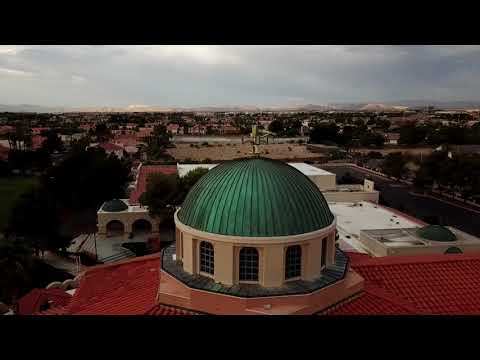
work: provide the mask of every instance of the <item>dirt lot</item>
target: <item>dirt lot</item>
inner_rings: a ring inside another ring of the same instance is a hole
[[[168,153],[176,159],[183,162],[186,158],[198,161],[209,159],[213,161],[217,161],[228,160],[248,156],[252,150],[251,144],[212,144],[208,146],[196,145],[199,147],[193,147],[189,144],[183,144],[177,143],[175,148],[168,149]],[[277,159],[287,160],[290,159],[296,159],[300,161],[307,160],[320,160],[324,155],[313,153],[307,150],[305,145],[291,144],[270,144],[268,145],[260,145],[259,149],[262,156]]]

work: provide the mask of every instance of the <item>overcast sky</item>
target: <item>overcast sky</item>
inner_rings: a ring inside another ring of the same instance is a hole
[[[0,104],[28,104],[50,106],[123,106],[134,105],[180,106],[251,105],[265,106],[311,104],[325,104],[333,102],[383,102],[403,100],[480,100],[480,46],[208,46],[16,46],[0,45]]]

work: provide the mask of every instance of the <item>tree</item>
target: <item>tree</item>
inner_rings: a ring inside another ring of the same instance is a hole
[[[322,123],[315,123],[313,127],[310,132],[310,142],[315,143],[326,143],[330,142],[337,143],[339,140],[339,130],[338,126],[334,123],[330,123],[326,124]]]
[[[408,124],[400,128],[400,136],[399,141],[398,139],[399,144],[410,145],[415,145],[420,143],[424,141],[426,137],[427,133],[427,128],[423,126],[416,126],[413,124]]]
[[[165,217],[173,214],[177,201],[179,188],[179,184],[177,175],[167,175],[159,173],[149,175],[147,182],[147,186],[146,190],[139,199],[141,204],[149,207],[149,213],[153,216]]]
[[[48,170],[43,179],[44,189],[58,200],[59,206],[71,209],[79,209],[96,208],[101,205],[104,201],[114,198],[118,198],[125,195],[125,187],[130,178],[130,165],[127,161],[118,159],[114,154],[107,155],[102,149],[91,148],[87,150],[72,153],[64,160],[54,167]]]
[[[406,171],[405,166],[408,162],[407,158],[403,153],[399,152],[390,153],[385,157],[385,161],[382,164],[382,171],[386,174],[393,177],[398,178],[402,178]]]
[[[94,134],[99,142],[103,142],[107,140],[111,137],[111,133],[106,124],[104,123],[100,123],[96,125],[94,132]]]
[[[31,283],[32,255],[32,249],[22,239],[15,237],[5,237],[0,234],[0,274],[0,301],[9,304],[13,304],[24,291],[29,288]]]
[[[253,119],[237,116],[233,119],[232,125],[239,130],[242,135],[246,135],[250,133],[251,132],[251,128],[254,123]]]
[[[279,135],[283,132],[284,128],[284,125],[282,120],[280,119],[274,119],[269,125],[268,129],[269,131]]]
[[[63,143],[61,139],[56,132],[52,131],[49,131],[46,136],[46,138],[42,145],[42,149],[43,148],[50,154],[54,153],[56,151],[62,151],[63,149]]]
[[[202,176],[209,172],[209,169],[200,167],[190,171],[183,177],[179,179],[179,189],[176,201],[178,205],[182,203],[190,190],[197,182]]]
[[[144,194],[140,198],[141,204],[149,207],[149,211],[152,216],[168,217],[173,215],[176,206],[179,206],[184,200],[190,190],[202,176],[208,172],[207,168],[199,167],[189,172],[183,177],[180,178],[178,175],[152,174],[147,178],[147,188]]]
[[[60,226],[55,199],[51,197],[49,193],[39,188],[34,189],[25,194],[23,194],[13,207],[7,228],[6,233],[12,236],[18,237],[22,237],[29,246],[34,249],[38,256],[40,250],[55,249],[66,246],[62,244],[58,230]]]
[[[170,139],[170,135],[168,134],[166,126],[162,125],[156,125],[151,135],[145,138],[147,145],[145,149],[149,160],[157,160],[162,159],[168,157],[165,153],[167,147],[171,145]]]
[[[384,144],[385,140],[384,136],[380,134],[371,132],[366,132],[360,136],[360,144],[363,146],[372,146],[380,147]]]

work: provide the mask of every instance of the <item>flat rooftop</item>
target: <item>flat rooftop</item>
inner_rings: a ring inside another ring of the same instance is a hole
[[[452,242],[440,242],[434,241],[420,237],[417,233],[417,228],[393,229],[366,230],[365,234],[369,237],[379,242],[386,247],[399,247],[422,246],[426,247],[434,245],[439,245],[443,246],[447,244],[452,246],[459,245],[465,245],[469,244],[476,245],[480,244],[479,239],[467,233],[461,231],[452,227],[445,227],[455,234],[457,240]]]
[[[412,228],[421,227],[425,224],[419,220],[417,221],[398,212],[366,201],[362,201],[357,203],[339,202],[333,202],[329,203],[330,210],[337,216],[337,230],[339,234],[340,249],[347,251],[355,251],[367,253],[363,245],[359,240],[361,230],[390,229]]]
[[[325,175],[336,176],[335,174],[327,171],[305,163],[287,163],[291,166],[294,167],[303,173],[304,175],[309,176],[318,176]]]

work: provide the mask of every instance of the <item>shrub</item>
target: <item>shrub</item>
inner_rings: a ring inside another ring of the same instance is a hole
[[[289,145],[288,150],[291,151],[292,151],[292,149]]]

